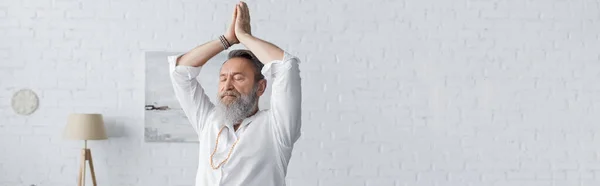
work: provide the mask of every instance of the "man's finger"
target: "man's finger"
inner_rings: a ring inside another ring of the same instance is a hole
[[[245,15],[244,16],[246,19],[247,21],[250,17],[249,15],[251,14],[248,14],[248,4],[245,3],[247,2],[243,2],[242,4],[242,8],[243,6],[244,8]]]
[[[246,12],[247,11],[247,7],[246,7],[244,2],[242,2],[244,1],[240,2],[240,7],[242,8],[243,12]]]
[[[244,12],[244,5],[243,7],[241,2],[239,3],[238,4],[238,10],[240,10],[240,15],[242,19],[245,17]]]
[[[243,6],[241,2],[238,4],[241,15],[241,18],[244,19],[245,17],[244,11],[245,13],[245,11]]]
[[[237,7],[238,6],[234,7],[234,12],[233,10],[232,18],[231,22],[232,24],[236,22],[235,21],[237,18],[238,10],[237,12]]]
[[[243,13],[241,10],[241,8],[238,3],[236,6],[237,15],[236,16],[236,21],[241,21],[241,17]]]
[[[250,21],[250,17],[249,10],[247,4],[248,3],[243,2],[245,12],[247,20],[248,20],[248,23]]]

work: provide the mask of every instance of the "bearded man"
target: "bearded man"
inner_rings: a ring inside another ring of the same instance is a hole
[[[213,40],[196,47],[182,55],[168,57],[171,80],[176,97],[189,121],[199,138],[199,161],[196,179],[196,186],[232,185],[255,186],[278,186],[285,185],[285,178],[294,145],[300,136],[301,124],[301,81],[299,67],[299,59],[271,43],[251,35],[250,16],[246,3],[240,1],[235,7],[230,25],[225,34]],[[221,66],[216,104],[212,103],[201,85],[196,79],[203,65],[210,59],[219,53],[238,43],[242,44],[249,50],[234,50],[228,53],[228,58]],[[265,91],[268,80],[273,82],[269,109],[259,110],[258,101]]]

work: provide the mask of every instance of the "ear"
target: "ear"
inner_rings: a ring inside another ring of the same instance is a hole
[[[264,93],[266,89],[267,83],[266,79],[262,79],[258,81],[258,87],[257,94],[258,96],[262,96]]]

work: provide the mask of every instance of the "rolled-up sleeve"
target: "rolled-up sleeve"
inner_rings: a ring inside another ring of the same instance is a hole
[[[206,94],[204,90],[196,78],[199,74],[201,70],[201,67],[197,67],[177,65],[177,59],[182,55],[168,56],[169,70],[169,74],[174,90],[175,95],[184,112],[192,126],[198,135],[203,128],[203,127],[210,112],[214,107],[214,105]]]
[[[267,78],[267,81],[272,81],[272,90],[270,104],[270,112],[273,123],[273,128],[276,134],[279,138],[280,143],[286,146],[292,146],[297,141],[301,134],[301,80],[299,66],[300,60],[296,57],[284,51],[283,59],[270,62],[265,65],[262,70],[262,74]]]

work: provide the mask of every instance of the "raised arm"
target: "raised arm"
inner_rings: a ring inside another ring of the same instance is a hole
[[[196,79],[200,72],[201,68],[206,62],[225,49],[220,39],[215,39],[194,48],[182,55],[172,56],[168,56],[170,75],[175,95],[185,114],[191,124],[198,134],[201,131],[211,110],[214,108],[214,105],[204,91],[204,90],[200,84]],[[239,42],[235,36],[234,30],[234,26],[237,9],[234,9],[231,25],[224,36],[231,45],[235,44]]]
[[[273,128],[281,144],[288,147],[293,145],[301,135],[301,81],[299,67],[299,59],[284,51],[273,44],[255,37],[250,34],[249,13],[246,3],[242,2],[238,6],[238,14],[236,22],[236,36],[242,44],[248,48],[259,60],[265,64],[262,71],[264,76],[272,81],[272,89],[269,112],[274,123]]]
[[[216,39],[205,43],[201,45],[194,48],[183,55],[177,58],[176,65],[178,66],[201,67],[209,60],[224,50],[223,46],[220,40]]]
[[[261,39],[253,36],[249,34],[242,34],[238,37],[241,43],[247,48],[265,65],[276,60],[282,60],[284,55],[284,51],[277,46]]]
[[[196,67],[203,66],[208,60],[212,58],[216,55],[224,50],[222,43],[218,38],[196,47],[188,52],[182,56],[177,60],[177,65]],[[232,45],[239,43],[239,42],[235,35],[235,22],[237,15],[237,4],[233,11],[233,13],[229,28],[224,35],[228,43]]]

